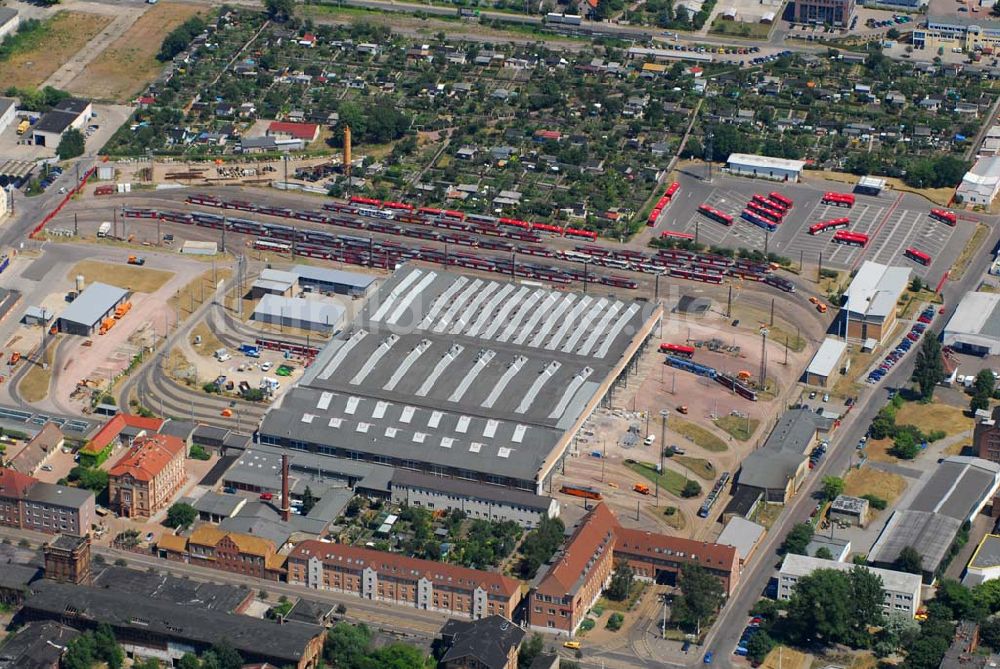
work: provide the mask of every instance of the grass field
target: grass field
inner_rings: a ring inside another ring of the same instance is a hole
[[[216,284],[212,280],[221,281],[227,279],[232,275],[232,269],[223,268],[215,271],[208,270],[190,282],[169,300],[170,306],[176,309],[184,317],[189,315],[199,308],[203,300],[210,300],[216,289]]]
[[[859,497],[869,494],[877,496],[892,504],[903,492],[907,486],[905,478],[897,474],[883,471],[869,467],[864,466],[857,469],[852,469],[844,479],[844,494]]]
[[[683,466],[701,478],[710,481],[714,480],[715,476],[715,470],[712,464],[706,459],[688,456],[677,455],[670,457],[670,461],[676,462]]]
[[[201,336],[201,343],[197,345],[192,344],[193,348],[205,357],[211,357],[218,349],[223,348],[222,343],[208,327],[204,321],[200,321],[191,331],[191,336],[192,342],[195,336]]]
[[[898,411],[896,415],[896,425],[914,424],[923,431],[928,432],[936,430],[944,431],[947,437],[973,429],[974,425],[972,419],[966,416],[963,409],[949,405],[935,402],[928,404],[923,404],[916,402],[907,402]]]
[[[672,493],[677,496],[679,496],[687,480],[683,475],[670,469],[666,464],[663,472],[658,474],[655,465],[648,463],[633,461],[626,461],[625,466],[655,484],[659,480],[660,487]],[[650,495],[654,495],[652,487]]]
[[[116,264],[88,260],[77,263],[68,274],[68,278],[72,281],[79,275],[84,275],[86,286],[97,281],[133,291],[143,293],[152,293],[160,288],[173,277],[174,273],[162,270],[149,269],[134,265]]]
[[[0,64],[0,90],[13,86],[20,88],[37,88],[111,22],[112,17],[73,11],[60,11],[44,22],[42,28],[32,33],[29,39],[25,39],[11,58]]]
[[[989,234],[990,228],[982,223],[977,223],[976,230],[963,250],[950,271],[950,276],[951,280],[956,281],[962,278],[965,272]]]
[[[71,92],[102,100],[125,102],[130,100],[158,75],[164,65],[156,59],[164,36],[180,24],[203,9],[197,6],[170,2],[159,2],[144,14],[120,37],[111,44],[80,73],[70,84],[69,88]]]
[[[54,353],[57,343],[53,341],[46,350],[42,359],[36,364],[25,361],[23,364],[33,365],[20,382],[18,389],[23,400],[27,402],[37,402],[43,400],[48,395],[52,373],[52,365]],[[48,363],[44,370],[41,361]]]
[[[712,452],[725,452],[728,448],[726,443],[720,438],[702,426],[683,420],[674,418],[669,423],[669,427],[702,448]]]
[[[760,421],[756,419],[747,419],[732,415],[727,415],[716,420],[715,424],[738,440],[745,441],[751,438],[758,428]]]
[[[735,21],[719,17],[713,22],[709,32],[710,34],[731,35],[756,39],[766,39],[769,35],[773,25],[760,23],[747,23],[740,21]]]
[[[771,651],[761,665],[761,669],[807,669],[811,666],[812,656],[798,651],[785,646],[778,646]]]

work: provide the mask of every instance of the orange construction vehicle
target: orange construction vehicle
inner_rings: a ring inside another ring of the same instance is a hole
[[[115,319],[119,319],[123,317],[130,310],[132,305],[130,301],[126,301],[118,305],[115,310],[114,317]]]
[[[825,314],[827,311],[827,306],[821,303],[816,305],[817,311],[822,314]]]
[[[677,411],[682,414],[687,415],[689,411],[688,406],[686,405],[680,405],[677,407]]]
[[[634,491],[644,495],[650,495],[650,488],[647,484],[636,483],[633,488]]]
[[[106,334],[114,325],[116,321],[112,318],[105,318],[102,322],[99,329],[99,334],[102,335]]]
[[[21,354],[16,351],[11,353],[8,364],[12,366],[16,364],[21,358]]]

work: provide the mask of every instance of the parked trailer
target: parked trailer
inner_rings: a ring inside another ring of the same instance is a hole
[[[700,376],[704,376],[711,379],[715,379],[718,373],[714,368],[694,362],[685,358],[672,355],[666,355],[665,364]]]
[[[695,349],[693,346],[673,344],[671,343],[661,343],[660,348],[661,352],[690,359],[694,357]]]

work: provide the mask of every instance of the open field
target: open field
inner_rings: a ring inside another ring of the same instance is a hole
[[[60,11],[44,23],[44,28],[34,33],[32,39],[26,40],[21,49],[8,60],[0,64],[0,90],[13,86],[21,88],[36,88],[45,81],[64,63],[73,56],[112,21],[112,17],[75,11]]]
[[[25,362],[22,364],[32,364],[31,368],[20,382],[18,389],[24,401],[32,403],[44,400],[48,396],[52,372],[52,363],[57,342],[52,342],[45,351],[41,359],[36,363]],[[45,368],[42,367],[45,362]]]
[[[893,440],[889,438],[879,440],[871,439],[866,444],[865,452],[870,460],[878,462],[898,463],[899,459],[893,456],[888,452],[893,446]]]
[[[203,320],[195,325],[191,332],[191,338],[200,337],[202,343],[193,346],[200,354],[207,357],[211,357],[215,351],[223,347],[221,342],[210,329]]]
[[[232,270],[228,268],[222,268],[215,270],[208,270],[190,282],[174,296],[169,299],[170,306],[178,310],[182,317],[186,317],[195,311],[206,299],[210,299],[216,288],[217,284],[212,280],[223,281],[232,275]]]
[[[859,497],[869,494],[877,496],[891,503],[897,499],[906,488],[906,480],[900,475],[864,466],[857,469],[852,469],[845,477],[844,494]]]
[[[773,26],[771,24],[755,23],[749,23],[716,17],[708,33],[718,35],[731,35],[753,39],[767,39]]]
[[[950,273],[951,280],[958,280],[962,278],[966,270],[990,232],[990,228],[986,225],[982,223],[977,223],[976,229],[973,235],[952,267]]]
[[[970,430],[974,427],[972,419],[966,416],[963,409],[949,405],[936,402],[928,404],[923,404],[916,402],[907,402],[898,411],[896,415],[896,425],[913,424],[926,433],[937,430],[944,431],[946,436],[950,436]]]
[[[89,260],[78,262],[68,274],[68,279],[73,282],[76,276],[83,275],[86,285],[98,281],[136,292],[145,293],[152,293],[158,290],[173,276],[172,272],[150,269],[134,265],[120,264],[114,264]]]
[[[700,425],[683,420],[677,419],[670,420],[670,428],[704,449],[713,452],[724,452],[728,448],[725,442],[719,437]]]
[[[748,419],[732,415],[728,415],[716,419],[715,424],[738,440],[745,441],[751,438],[756,431],[760,423],[759,419]]]
[[[69,87],[71,92],[93,98],[118,102],[128,102],[157,76],[164,64],[155,59],[164,37],[178,25],[199,12],[199,6],[161,1],[149,10],[132,25],[126,33],[116,40],[95,59],[86,66],[81,74],[72,81]]]
[[[679,496],[687,480],[683,475],[669,468],[669,464],[665,463],[663,472],[657,474],[655,465],[649,463],[634,461],[625,461],[625,466],[646,479],[655,484],[658,479],[661,487],[677,496]],[[651,486],[650,495],[654,495],[654,490]]]
[[[688,456],[677,455],[670,457],[670,460],[678,463],[697,475],[701,478],[709,481],[713,481],[715,477],[715,469],[712,464],[706,459]]]
[[[763,669],[807,669],[811,666],[812,656],[798,651],[785,646],[778,646],[771,651],[760,666]]]

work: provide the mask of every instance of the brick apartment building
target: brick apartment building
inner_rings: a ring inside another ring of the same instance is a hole
[[[528,602],[528,614],[530,626],[539,631],[558,631],[573,635],[587,612],[598,598],[614,571],[613,551],[617,521],[607,505],[598,504],[584,517],[563,549],[555,555],[548,568],[537,577]]]
[[[475,619],[497,614],[511,619],[521,598],[521,582],[503,575],[353,546],[312,541],[305,541],[297,545],[288,556],[287,565],[288,583],[315,588],[351,593],[366,599],[461,615]]]
[[[78,535],[87,535],[96,521],[95,500],[91,491],[40,482],[36,478],[5,468],[0,470],[0,525],[46,533],[66,533]]]
[[[185,481],[184,461],[186,453],[186,445],[180,438],[164,434],[154,434],[137,438],[128,451],[109,471],[109,494],[110,506],[120,515],[126,517],[150,517],[168,505]]]
[[[150,434],[156,434],[163,427],[165,420],[157,418],[149,418],[135,415],[119,413],[108,420],[105,424],[84,446],[79,452],[81,465],[88,467],[98,466],[108,459],[118,446],[131,446],[135,440]]]
[[[252,535],[225,531],[211,525],[201,525],[188,537],[169,535],[161,537],[156,546],[161,557],[209,567],[262,579],[278,581],[284,580],[285,556],[278,554],[278,547],[269,539]]]
[[[598,504],[580,522],[562,551],[556,554],[548,568],[537,577],[528,602],[528,618],[530,627],[538,631],[559,631],[572,636],[609,580],[617,563],[624,560],[633,568],[636,577],[644,580],[673,582],[684,564],[697,564],[721,580],[728,594],[732,593],[739,579],[739,555],[735,547],[656,534],[622,527],[606,505]]]
[[[994,408],[990,418],[978,422],[975,426],[973,441],[973,450],[979,457],[992,462],[1000,463],[1000,406]]]

